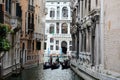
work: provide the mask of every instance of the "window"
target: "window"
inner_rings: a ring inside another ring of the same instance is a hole
[[[59,40],[56,40],[56,44],[59,44]]]
[[[56,33],[59,33],[59,23],[56,23]]]
[[[72,51],[72,46],[69,47],[70,51]]]
[[[21,17],[22,15],[21,7],[19,3],[16,3],[16,16]]]
[[[60,16],[60,7],[58,5],[57,10],[57,18],[61,17]]]
[[[63,7],[62,10],[62,16],[64,17],[68,17],[68,11],[67,7]]]
[[[72,45],[72,41],[71,42],[70,40],[69,45]]]
[[[56,46],[56,50],[59,50],[59,46]]]
[[[54,39],[52,38],[50,38],[50,43],[53,43],[54,41]]]
[[[6,11],[10,14],[11,14],[11,0],[6,0],[6,4],[5,2],[6,7]]]
[[[53,8],[51,8],[50,13],[50,17],[53,17],[51,18],[55,17],[55,9]]]
[[[3,4],[0,4],[0,23],[4,23],[4,12],[3,8],[4,8]]]
[[[31,40],[28,40],[28,49],[31,49]]]
[[[52,23],[50,26],[49,32],[50,34],[54,34],[54,25]]]
[[[50,50],[53,50],[53,45],[51,45],[50,48]]]
[[[36,44],[36,48],[37,50],[41,50],[41,42],[37,42]]]
[[[60,32],[68,34],[67,33],[68,31],[67,28],[68,30],[67,26],[68,27],[66,23],[63,23],[62,26],[61,30],[63,30]]]
[[[46,50],[46,42],[44,42],[44,50]]]

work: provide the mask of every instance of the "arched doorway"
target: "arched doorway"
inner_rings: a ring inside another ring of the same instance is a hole
[[[62,53],[65,54],[67,53],[67,42],[66,41],[62,41],[61,43]]]

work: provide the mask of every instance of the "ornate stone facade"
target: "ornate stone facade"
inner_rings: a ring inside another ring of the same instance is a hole
[[[116,5],[119,4],[120,1],[116,2],[109,1],[109,2],[110,4],[107,3],[108,1],[100,0],[71,0],[72,18],[72,31],[71,31],[73,47],[73,56],[76,57],[77,61],[77,63],[72,60],[72,64],[75,65],[73,64],[78,65],[75,67],[77,67],[84,72],[87,77],[89,76],[89,78],[93,80],[93,79],[95,79],[105,80],[106,78],[109,80],[109,79],[113,80],[117,80],[117,77],[118,79],[120,75],[119,72],[120,69],[118,68],[120,65],[117,63],[119,63],[119,59],[117,56],[119,55],[118,50],[119,38],[115,38],[117,37],[115,36],[119,36],[119,32],[118,34],[119,28],[115,25],[119,25],[118,19],[116,22],[112,21],[116,19],[114,18],[120,16],[116,13],[119,13],[117,6],[116,9],[118,10],[114,10],[114,13],[111,9]],[[115,45],[113,41],[118,42],[118,44]],[[81,76],[86,80],[85,76]],[[110,56],[114,53],[115,54],[114,56]],[[94,71],[97,75],[95,77]],[[116,63],[112,62],[114,61],[118,62]],[[84,68],[88,69],[89,70],[85,70]],[[114,3],[114,5],[110,5],[113,3]],[[113,17],[111,19],[111,16],[115,16]],[[90,78],[92,76],[94,78]],[[109,6],[110,8],[107,7]],[[112,23],[113,25],[110,24]],[[105,75],[104,77],[102,76]],[[113,36],[114,34],[114,38]],[[93,70],[94,72],[92,72]],[[115,15],[116,14],[118,15]],[[116,32],[116,35],[115,34]],[[90,75],[87,75],[88,74]]]
[[[71,41],[72,41],[70,32],[71,20],[71,10],[69,6],[70,2],[69,0],[46,0],[46,9],[47,13],[46,18],[45,33],[47,36],[46,45],[45,53],[47,53],[44,55],[54,54],[58,54],[58,55],[62,54],[69,55],[70,51],[71,53],[71,48],[72,46]]]

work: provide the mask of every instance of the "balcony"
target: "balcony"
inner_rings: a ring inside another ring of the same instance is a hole
[[[56,38],[71,38],[71,35],[69,34],[53,34],[53,37]]]
[[[33,11],[34,12],[35,11],[35,7],[33,5],[29,5],[28,8],[29,11]]]
[[[22,22],[21,18],[17,17],[13,17],[10,19],[10,23],[12,27],[12,30],[18,31],[21,27],[22,26]]]
[[[35,39],[39,41],[44,39],[43,34],[39,33],[34,33],[34,35],[33,39]]]

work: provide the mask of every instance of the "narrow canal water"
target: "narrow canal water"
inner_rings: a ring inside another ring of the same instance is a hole
[[[68,69],[62,70],[61,67],[59,69],[51,70],[52,69],[43,70],[42,65],[37,66],[39,67],[30,68],[32,69],[27,69],[22,71],[21,75],[20,75],[17,77],[10,77],[7,79],[5,80],[82,80],[84,79],[80,79],[71,69]]]

